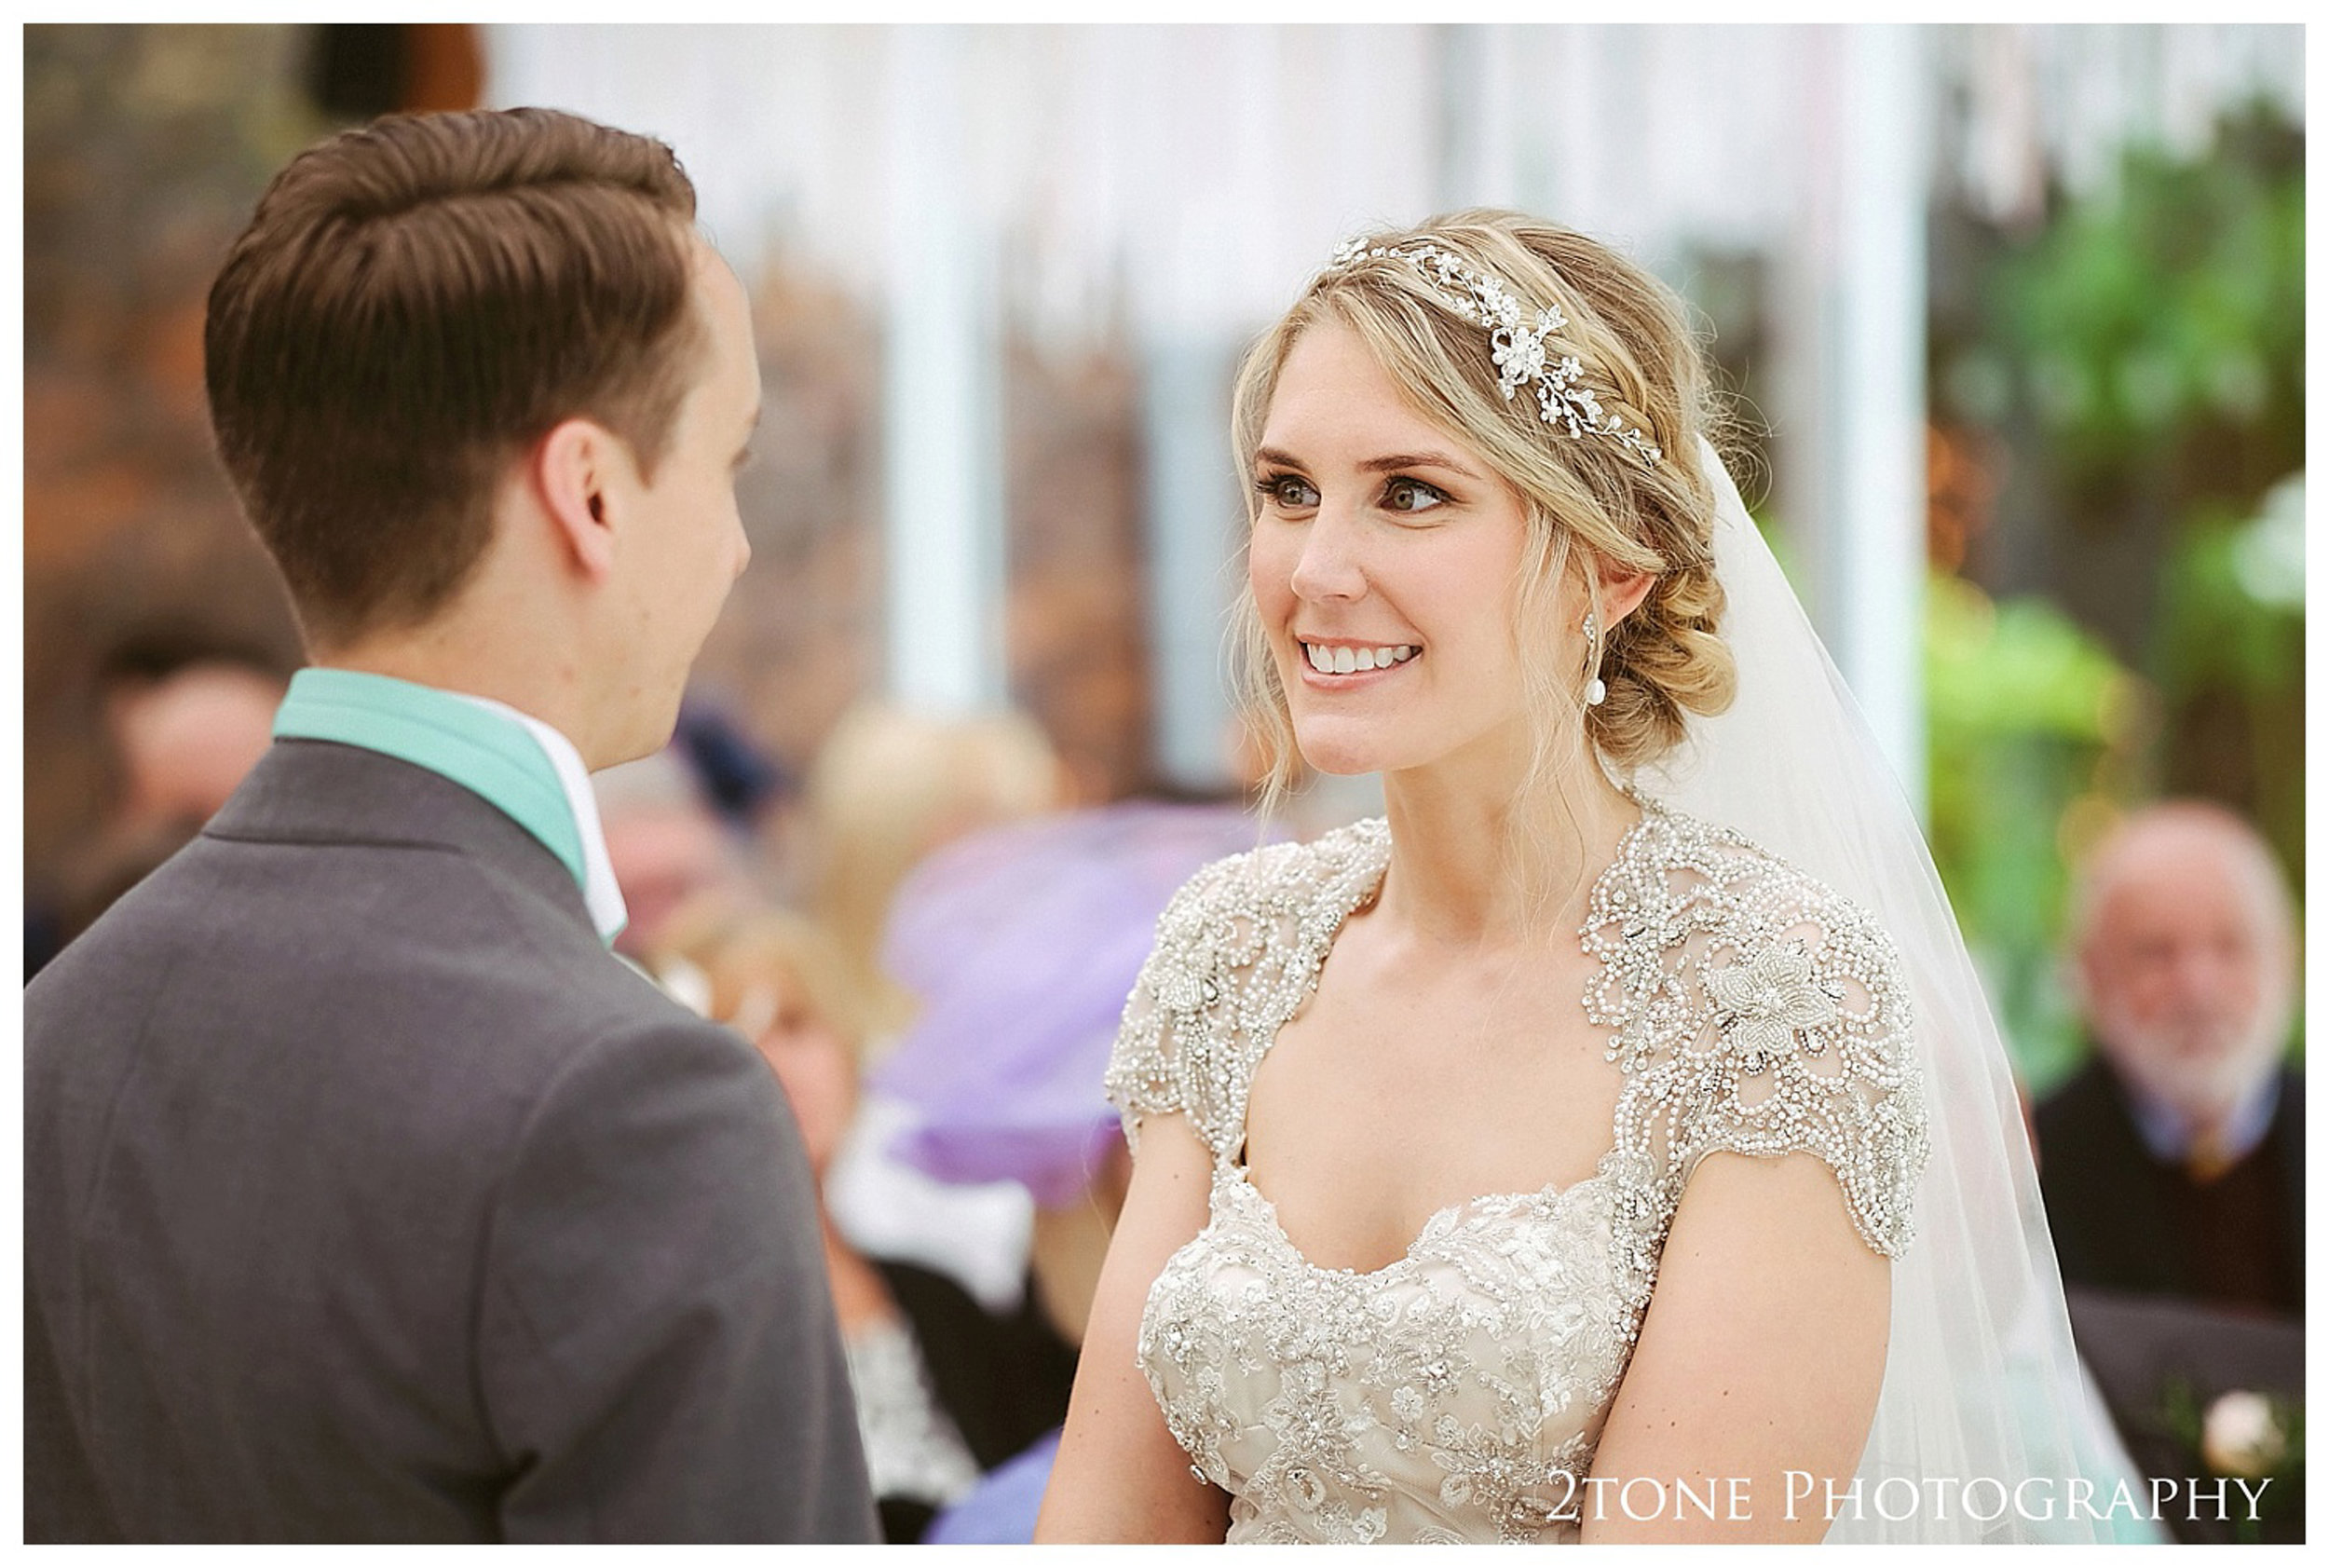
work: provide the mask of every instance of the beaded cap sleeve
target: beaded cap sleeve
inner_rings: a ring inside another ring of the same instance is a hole
[[[1109,1098],[1120,1111],[1128,1142],[1137,1148],[1138,1122],[1145,1116],[1185,1111],[1207,1150],[1221,1159],[1242,1145],[1246,1085],[1261,1054],[1310,988],[1342,920],[1380,879],[1388,856],[1388,828],[1379,818],[1334,831],[1309,844],[1275,843],[1206,866],[1175,894],[1159,920],[1156,941],[1127,1002],[1104,1085]]]
[[[1737,835],[1680,813],[1653,808],[1594,894],[1582,939],[1601,968],[1585,1001],[1589,1020],[1614,1029],[1606,1055],[1625,1069],[1626,1084],[1616,1117],[1616,1150],[1645,1181],[1634,1195],[1644,1246],[1659,1239],[1697,1162],[1716,1151],[1771,1155],[1809,1151],[1833,1169],[1859,1233],[1874,1250],[1898,1258],[1914,1234],[1913,1193],[1927,1154],[1923,1093],[1913,1041],[1910,996],[1890,938],[1857,906]]]

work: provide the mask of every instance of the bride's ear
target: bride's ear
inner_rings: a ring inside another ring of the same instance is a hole
[[[1614,627],[1639,607],[1655,581],[1655,574],[1646,571],[1622,572],[1604,566],[1599,579],[1599,593],[1606,626]]]

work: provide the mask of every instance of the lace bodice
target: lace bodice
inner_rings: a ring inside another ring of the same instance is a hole
[[[1666,1233],[1691,1173],[1707,1152],[1815,1152],[1834,1170],[1861,1236],[1887,1256],[1905,1248],[1926,1143],[1906,993],[1889,941],[1856,907],[1735,835],[1647,802],[1592,894],[1582,943],[1601,964],[1583,1004],[1625,1074],[1610,1147],[1590,1177],[1564,1187],[1477,1198],[1435,1214],[1401,1259],[1370,1273],[1316,1267],[1299,1254],[1240,1166],[1246,1091],[1260,1057],[1308,996],[1342,920],[1378,886],[1390,852],[1386,825],[1366,821],[1306,845],[1274,845],[1209,866],[1176,895],[1128,1004],[1107,1083],[1133,1139],[1144,1115],[1183,1111],[1216,1158],[1207,1225],[1168,1261],[1148,1297],[1137,1359],[1195,1473],[1231,1493],[1231,1541],[1573,1540],[1585,1479],[1648,1303]]]

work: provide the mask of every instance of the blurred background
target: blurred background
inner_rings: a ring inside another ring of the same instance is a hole
[[[881,694],[940,712],[1015,704],[1042,726],[1087,799],[1232,784],[1236,769],[1219,652],[1240,511],[1222,431],[1235,355],[1343,236],[1467,203],[1519,205],[1628,246],[1693,301],[1768,460],[1759,510],[1844,667],[1926,803],[1941,866],[2035,1087],[2066,1071],[2077,1044],[2049,956],[2063,911],[2063,862],[2129,801],[2167,791],[2220,798],[2258,822],[2293,874],[2300,863],[2303,734],[2302,30],[2268,27],[1643,28],[635,28],[411,26],[31,27],[26,31],[26,875],[50,886],[100,819],[110,781],[98,681],[102,654],[130,628],[170,619],[296,653],[275,584],[207,451],[199,329],[207,280],[271,170],[329,130],[397,109],[546,102],[669,139],[701,186],[704,220],[756,293],[771,412],[743,500],[756,557],[701,663],[703,690],[796,777],[853,700]]]
[[[1922,811],[1947,885],[2030,1093],[2042,1098],[2089,1054],[2063,956],[2072,865],[2136,805],[2171,795],[2217,801],[2254,826],[2299,889],[2304,822],[2304,30],[2295,26],[568,27],[419,25],[28,26],[25,30],[25,853],[34,948],[173,848],[160,808],[138,748],[167,726],[139,702],[194,656],[274,682],[298,660],[281,597],[211,457],[200,379],[202,301],[211,277],[268,175],[322,134],[391,110],[553,104],[669,140],[697,182],[702,219],[754,295],[769,409],[741,498],[755,556],[705,653],[674,762],[615,783],[609,815],[636,823],[633,947],[648,951],[662,912],[723,881],[816,912],[840,942],[871,1039],[893,1038],[916,1009],[878,956],[889,890],[940,842],[1025,815],[1144,798],[1238,802],[1246,778],[1220,654],[1243,512],[1226,442],[1228,384],[1239,353],[1344,237],[1467,204],[1522,207],[1609,239],[1652,266],[1700,312],[1759,468],[1748,496]],[[189,719],[232,783],[242,704],[222,688]],[[1314,796],[1296,832],[1365,811],[1365,784]]]

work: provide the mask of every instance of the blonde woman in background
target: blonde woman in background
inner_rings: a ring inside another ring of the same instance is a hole
[[[908,872],[937,848],[980,827],[1044,814],[1065,804],[1065,770],[1040,726],[1015,711],[948,719],[882,702],[866,702],[845,713],[821,748],[805,779],[805,906],[835,940],[843,977],[865,1021],[864,1060],[877,1064],[914,1017],[914,1002],[879,962],[880,944],[896,890]],[[911,1258],[954,1276],[992,1313],[1015,1312],[1025,1287],[1034,1212],[1025,1191],[1009,1182],[953,1186],[934,1181],[891,1155],[892,1146],[915,1130],[912,1112],[878,1090],[865,1096],[855,1125],[826,1184],[825,1199],[847,1233],[885,1256]]]

